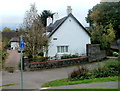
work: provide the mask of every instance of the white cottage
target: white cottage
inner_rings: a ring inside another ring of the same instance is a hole
[[[56,21],[53,25],[52,22],[48,22],[50,23],[48,27],[47,27],[49,34],[50,41],[48,49],[48,56],[51,57],[58,56],[58,57],[65,54],[69,54],[74,55],[72,54],[86,55],[86,44],[90,44],[91,43],[90,39],[90,35],[89,33],[83,26],[73,15],[71,12],[72,8],[71,10],[69,6],[67,10],[68,16],[65,17]]]
[[[19,48],[19,38],[17,37],[13,37],[13,39],[12,37],[10,41],[11,47],[11,49],[16,50]]]

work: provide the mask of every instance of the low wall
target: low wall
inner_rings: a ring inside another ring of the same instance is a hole
[[[100,45],[98,44],[87,44],[87,49],[86,47],[87,51],[87,54],[89,62],[100,60],[101,60],[105,58],[106,58],[106,54],[105,50],[101,50],[100,47]]]
[[[48,69],[52,68],[56,68],[60,67],[73,65],[83,63],[87,63],[88,61],[88,57],[81,57],[77,58],[73,58],[67,59],[57,60],[53,60],[42,62],[32,62],[28,63],[28,65],[24,66],[28,68],[26,69],[35,70]],[[26,62],[25,61],[25,63],[26,63]]]

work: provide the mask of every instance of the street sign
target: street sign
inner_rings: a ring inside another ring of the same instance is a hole
[[[20,43],[20,48],[23,49],[24,47],[24,40],[21,40]]]

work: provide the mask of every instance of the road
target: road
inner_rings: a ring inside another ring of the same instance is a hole
[[[71,67],[66,67],[53,69],[49,69],[40,71],[29,72],[25,72],[23,73],[24,79],[24,89],[36,89],[41,88],[41,86],[42,84],[47,82],[53,80],[64,78],[67,78],[69,73],[73,71],[75,68],[76,70],[78,66],[69,66]],[[15,84],[14,86],[4,87],[4,89],[20,89],[20,71],[17,71],[13,73],[9,73],[5,71],[2,73],[3,86],[5,84]],[[98,65],[98,63],[84,64],[83,65],[89,68],[93,68],[103,63],[104,62],[100,62]]]

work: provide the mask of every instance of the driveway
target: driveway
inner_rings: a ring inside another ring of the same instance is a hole
[[[4,67],[15,67],[16,71],[18,69],[18,65],[20,61],[20,53],[17,52],[17,50],[8,50],[6,51],[10,54],[9,55],[5,62]]]
[[[49,69],[40,71],[29,72],[25,72],[23,73],[24,79],[23,77],[24,81],[24,89],[36,89],[41,88],[41,86],[42,84],[47,82],[53,80],[64,78],[67,78],[69,73],[73,71],[75,68],[76,70],[78,66],[71,66],[69,67],[57,68],[53,69]],[[3,85],[6,84],[15,84],[14,86],[4,87],[4,89],[20,89],[20,71],[17,71],[13,73],[9,73],[5,71],[2,73],[2,77]],[[92,68],[97,67],[97,66],[102,64],[104,62],[100,62],[99,64],[95,62],[94,63],[88,64],[81,64],[83,65],[89,67],[87,68]],[[81,66],[80,64],[79,66]]]

